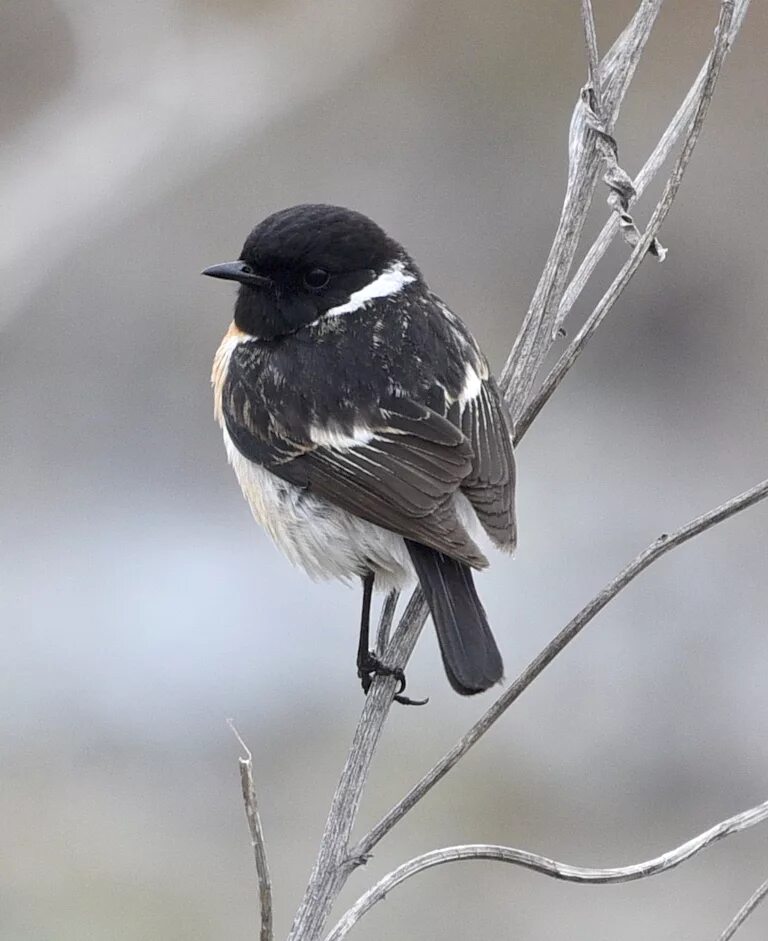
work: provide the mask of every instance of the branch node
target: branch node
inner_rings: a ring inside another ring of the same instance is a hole
[[[339,867],[348,875],[358,868],[365,866],[372,859],[374,854],[371,852],[352,852],[342,862]]]

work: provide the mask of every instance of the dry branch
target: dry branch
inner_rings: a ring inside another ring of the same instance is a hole
[[[716,34],[714,51],[710,57],[702,89],[683,147],[643,236],[638,241],[633,251],[596,307],[551,371],[533,400],[528,405],[516,426],[516,435],[519,440],[559,385],[639,268],[669,212],[677,194],[702,128],[727,49],[734,7],[734,0],[723,0]]]
[[[396,610],[399,597],[399,591],[391,591],[386,596],[382,610],[378,627],[376,647],[377,651],[382,653],[386,650],[389,643],[390,633]]]
[[[242,792],[254,857],[259,888],[261,929],[260,930],[260,941],[273,941],[272,888],[267,858],[266,847],[258,806],[253,774],[252,755],[235,726],[231,718],[228,723],[246,756],[239,758],[239,764]]]
[[[593,98],[592,105],[596,115],[601,115],[601,101],[598,46],[594,16],[591,0],[581,0],[581,12],[588,58],[588,79]]]
[[[697,77],[658,143],[633,182],[634,195],[632,201],[640,197],[666,160],[681,134],[688,128],[702,94],[712,57],[711,51]],[[617,232],[621,230],[625,237],[632,226],[638,238],[640,234],[630,216],[625,213],[621,215],[613,214],[605,224],[597,239],[589,250],[565,292],[557,315],[555,334],[562,325]],[[726,45],[726,54],[741,27],[751,0],[736,0]],[[638,239],[633,236],[629,241],[634,245]]]
[[[569,172],[565,198],[557,230],[544,270],[517,338],[500,376],[500,385],[512,412],[513,424],[517,422],[524,405],[529,401],[537,378],[551,347],[557,315],[567,279],[591,203],[601,161],[598,134],[589,127],[584,109],[578,104],[574,113],[569,136]],[[600,106],[606,133],[611,133],[622,103],[661,6],[661,0],[644,0],[628,25],[604,59],[599,68]]]
[[[394,696],[397,680],[393,677],[376,677],[368,694],[341,777],[336,789],[321,841],[320,851],[301,905],[294,920],[289,937],[290,941],[309,941],[320,936],[331,907],[351,871],[348,848],[351,831],[355,821],[369,767]],[[394,663],[406,663],[427,616],[427,606],[420,593],[414,593],[387,649],[387,658]]]
[[[768,895],[768,880],[766,880],[753,894],[736,915],[724,931],[720,936],[719,941],[729,941],[740,927],[758,906]]]
[[[382,819],[358,844],[352,852],[358,859],[365,859],[374,847],[404,815],[436,785],[490,728],[554,659],[609,602],[644,570],[668,552],[730,517],[768,497],[768,479],[708,513],[693,520],[670,535],[663,534],[641,553],[571,620],[525,669],[466,734],[459,741]]]
[[[599,65],[596,31],[590,0],[581,0],[589,79],[576,106],[570,128],[568,182],[557,230],[544,270],[515,343],[502,372],[500,384],[512,416],[517,444],[626,286],[648,252],[662,253],[655,237],[674,200],[703,123],[723,59],[743,19],[750,0],[722,0],[713,50],[686,98],[634,184],[618,164],[613,127],[663,0],[641,0],[635,15]],[[334,796],[311,877],[291,929],[288,941],[317,941],[349,873],[367,858],[372,848],[460,759],[594,616],[642,571],[668,551],[768,496],[767,480],[669,535],[658,538],[594,598],[542,651],[456,745],[351,851],[348,847],[370,765],[390,709],[397,681],[391,677],[375,677],[369,692]],[[635,248],[587,322],[534,396],[541,371],[555,340],[557,330],[616,232],[621,229]],[[568,871],[576,881],[610,881],[580,878],[575,873],[625,873],[654,865],[655,861],[622,870],[581,870],[505,847],[456,847],[427,854],[398,868],[362,897],[358,906],[425,867],[466,858],[504,858],[555,875]],[[428,614],[422,593],[415,590],[391,639],[387,642],[396,604],[394,596],[386,599],[378,634],[378,648],[392,666],[405,667]],[[638,234],[627,208],[654,175],[683,131],[687,132],[682,151],[644,235]],[[609,202],[614,212],[566,290],[566,284],[601,169],[611,191]],[[240,762],[244,796],[262,893],[267,890],[270,921],[265,929],[265,901],[262,895],[262,941],[271,938],[271,892],[264,854],[264,883],[257,847],[264,848],[255,800],[249,756]],[[737,817],[707,832],[716,840]],[[330,938],[340,938],[349,929],[336,927]],[[663,860],[697,842],[692,840]]]
[[[327,937],[325,941],[340,941],[368,910],[384,898],[395,887],[415,875],[435,866],[455,862],[475,860],[491,860],[516,865],[556,879],[584,884],[620,883],[634,881],[669,871],[719,840],[752,827],[768,819],[768,801],[723,821],[678,847],[650,860],[618,868],[587,868],[575,866],[522,850],[504,846],[483,844],[446,847],[423,854],[401,865],[381,879],[356,902],[342,917]],[[749,900],[737,917],[743,921],[768,891],[768,881]],[[740,922],[734,919],[734,931]]]

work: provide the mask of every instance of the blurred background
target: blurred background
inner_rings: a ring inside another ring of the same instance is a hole
[[[5,941],[248,939],[256,934],[257,893],[239,787],[236,743],[224,720],[232,716],[252,749],[275,885],[278,938],[284,936],[312,864],[327,809],[362,702],[354,670],[359,594],[338,584],[313,584],[287,564],[252,521],[227,463],[211,413],[210,360],[230,318],[233,288],[198,276],[202,267],[236,256],[250,227],[275,209],[303,201],[339,202],[370,214],[411,250],[432,285],[469,324],[499,370],[539,277],[562,203],[568,120],[586,70],[577,2],[566,0],[466,3],[432,0],[132,0],[7,0],[0,8],[1,403],[0,522],[0,937]],[[520,547],[515,561],[497,555],[479,585],[512,677],[580,607],[649,541],[762,479],[768,471],[768,364],[764,99],[768,10],[755,2],[724,70],[704,133],[661,239],[670,251],[665,265],[647,262],[519,450]],[[342,897],[348,903],[401,860],[441,844],[500,841],[585,866],[622,865],[655,855],[768,796],[767,506],[759,506],[672,554],[639,579],[587,629],[454,772],[382,844]],[[401,887],[356,930],[367,938],[692,939],[715,937],[768,871],[765,829],[734,837],[665,877],[619,887],[576,887],[487,862],[436,869]],[[361,827],[372,824],[490,704],[450,693],[429,627],[409,667],[409,691],[432,698],[424,710],[394,709],[362,804]],[[660,17],[617,128],[622,164],[635,174],[699,69],[710,43],[718,5],[714,0],[674,0]],[[596,3],[599,42],[604,52],[634,10],[633,0]],[[628,250],[616,244],[573,316],[583,318]],[[744,941],[766,937],[768,911],[760,911],[740,934]],[[607,216],[601,188],[588,234]]]

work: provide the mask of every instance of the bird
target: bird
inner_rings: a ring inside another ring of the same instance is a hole
[[[372,591],[397,591],[416,575],[432,617],[447,679],[454,691],[467,696],[485,691],[503,679],[503,661],[474,584],[473,573],[489,564],[476,539],[482,529],[497,548],[511,552],[516,544],[515,469],[510,418],[487,361],[467,327],[429,287],[409,253],[372,220],[355,210],[323,204],[301,204],[270,214],[249,233],[237,260],[207,267],[201,274],[239,283],[233,319],[215,355],[212,372],[215,418],[222,430],[227,456],[253,515],[288,559],[315,579],[361,580],[363,593],[356,671],[366,693],[375,675],[396,675],[395,697],[400,703],[422,703],[404,696],[405,676],[369,648]]]

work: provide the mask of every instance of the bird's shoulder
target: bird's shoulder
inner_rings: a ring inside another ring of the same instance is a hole
[[[240,416],[255,434],[266,437],[276,434],[308,444],[307,428],[310,424],[319,427],[365,425],[372,420],[389,399],[406,399],[458,424],[465,405],[490,378],[488,363],[463,321],[436,295],[421,291],[382,301],[352,315],[328,318],[276,341],[242,338],[232,346],[217,387],[217,407],[233,421]]]

